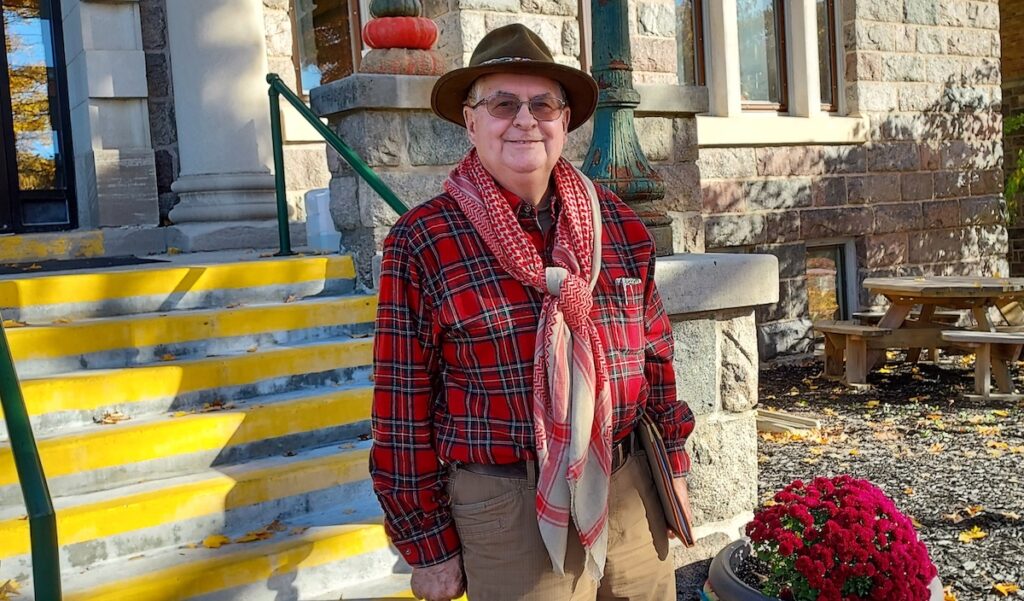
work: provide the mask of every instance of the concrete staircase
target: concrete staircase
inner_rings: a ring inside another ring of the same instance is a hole
[[[356,292],[351,258],[337,255],[239,261],[198,255],[170,257],[169,263],[89,272],[63,272],[0,280],[0,306],[58,516],[65,601],[165,601],[182,599],[262,601],[409,598],[407,568],[386,540],[367,474],[374,296]],[[0,584],[15,579],[25,600],[33,599],[28,524],[6,432],[0,421]]]

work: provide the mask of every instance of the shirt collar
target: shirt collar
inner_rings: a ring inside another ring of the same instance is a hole
[[[523,207],[530,204],[511,192],[498,185],[498,189],[501,194],[508,203],[510,208],[515,215],[519,215]],[[552,191],[536,208],[539,212],[548,209],[557,210],[557,194]]]

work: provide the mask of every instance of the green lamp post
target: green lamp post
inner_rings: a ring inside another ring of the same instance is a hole
[[[592,0],[592,71],[600,90],[591,143],[581,169],[595,181],[610,188],[637,212],[654,238],[659,256],[673,255],[671,219],[662,211],[655,208],[654,202],[663,198],[665,193],[664,182],[647,160],[640,146],[634,125],[634,109],[639,105],[640,95],[633,87],[632,60],[628,30],[627,2],[623,0]]]

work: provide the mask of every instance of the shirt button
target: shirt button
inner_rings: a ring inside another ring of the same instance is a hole
[[[411,555],[412,553],[412,551],[408,549],[405,551],[405,555]]]
[[[522,211],[525,215],[529,216],[533,214],[533,208],[531,205],[524,203]]]

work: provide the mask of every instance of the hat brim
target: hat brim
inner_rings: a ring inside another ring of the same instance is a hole
[[[431,109],[439,116],[465,128],[463,108],[467,95],[474,81],[482,76],[500,73],[512,73],[549,78],[560,83],[565,90],[570,111],[569,131],[576,129],[590,118],[596,108],[598,97],[598,88],[594,78],[578,69],[560,64],[536,61],[517,61],[502,63],[488,64],[456,69],[442,76],[436,81],[431,94]]]

